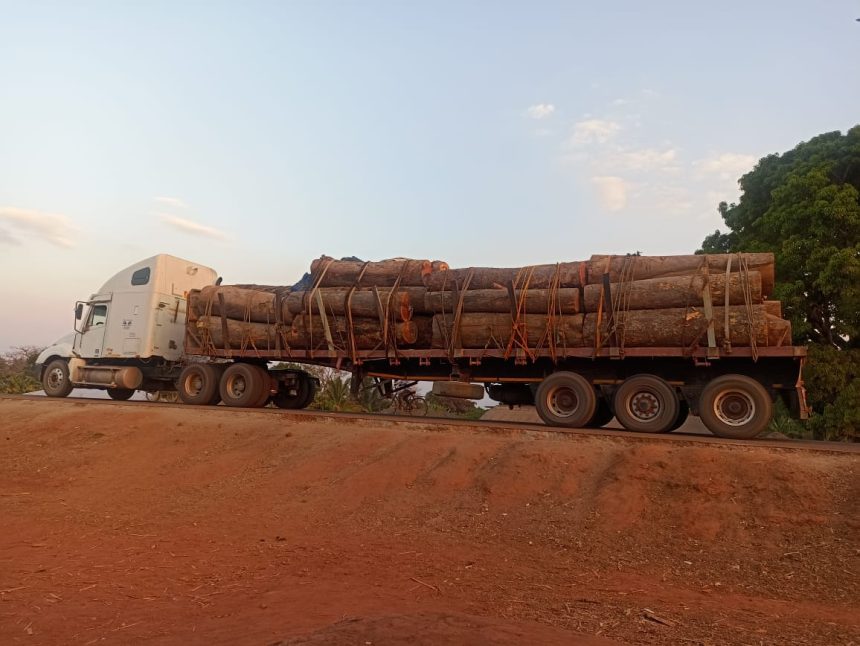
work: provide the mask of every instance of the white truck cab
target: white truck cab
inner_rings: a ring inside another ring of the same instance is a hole
[[[75,309],[75,331],[44,350],[37,359],[36,367],[45,391],[49,396],[65,396],[75,387],[106,389],[113,399],[128,399],[136,389],[158,391],[176,378],[182,357],[187,294],[191,290],[215,284],[218,274],[211,268],[166,254],[160,254],[136,263],[116,274],[86,301],[78,302]]]

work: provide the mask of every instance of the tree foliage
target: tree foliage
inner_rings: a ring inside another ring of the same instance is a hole
[[[776,261],[776,287],[772,298],[782,300],[786,316],[791,319],[795,344],[811,344],[808,364],[804,374],[810,403],[815,413],[809,425],[815,436],[824,439],[855,439],[860,436],[860,342],[860,125],[845,133],[833,132],[820,135],[783,154],[773,154],[761,159],[753,170],[740,178],[741,197],[737,204],[720,203],[719,210],[729,231],[718,231],[704,239],[700,253],[773,251]]]
[[[28,373],[29,369],[33,367],[41,349],[33,346],[16,347],[0,356],[0,393],[11,394],[21,394],[41,389],[41,384]]]

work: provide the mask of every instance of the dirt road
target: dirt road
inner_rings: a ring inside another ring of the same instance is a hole
[[[5,644],[614,644],[860,644],[858,454],[712,442],[666,442],[625,436],[568,434],[266,412],[0,398],[0,640]]]

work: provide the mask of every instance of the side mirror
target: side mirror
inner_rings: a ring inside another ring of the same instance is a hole
[[[76,305],[75,312],[75,316],[76,320],[81,320],[83,312],[83,303],[79,303]]]

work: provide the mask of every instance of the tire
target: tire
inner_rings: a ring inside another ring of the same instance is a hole
[[[65,397],[69,395],[73,387],[69,377],[68,362],[62,359],[55,359],[46,366],[43,372],[41,382],[46,395],[50,397]]]
[[[613,406],[616,417],[623,427],[628,430],[638,432],[664,433],[670,431],[678,418],[680,410],[680,401],[677,391],[663,379],[654,375],[642,374],[627,378],[616,391],[613,402]]]
[[[543,380],[537,390],[535,404],[538,414],[547,425],[553,426],[577,428],[586,426],[593,417],[597,408],[597,398],[594,388],[584,377],[572,372],[564,371],[553,373]]]
[[[221,369],[211,364],[198,363],[188,365],[182,370],[176,384],[178,397],[183,403],[193,405],[215,405],[220,401],[219,384],[221,376]]]
[[[135,393],[135,389],[113,388],[108,388],[107,392],[110,398],[117,401],[125,401],[129,399]]]
[[[699,402],[699,414],[704,425],[715,435],[726,438],[737,439],[751,439],[757,437],[766,429],[772,418],[773,412],[773,403],[767,391],[761,383],[747,376],[731,374],[719,377],[708,383],[702,391]]]
[[[255,405],[255,407],[265,407],[269,402],[272,396],[271,393],[271,378],[268,372],[268,370],[260,366],[255,366],[261,375],[261,385],[260,396]]]
[[[679,414],[677,419],[668,432],[671,432],[679,429],[686,421],[689,416],[690,409],[688,403],[685,398],[680,398],[680,405]]]
[[[589,428],[601,428],[610,422],[615,416],[611,407],[602,396],[600,397],[594,414],[586,426]]]
[[[296,393],[292,394],[282,386],[272,400],[278,408],[287,409],[302,409],[306,407],[313,401],[316,391],[316,382],[305,373],[299,373],[296,388]]]
[[[260,401],[264,386],[264,382],[261,369],[251,364],[243,363],[234,363],[227,368],[221,377],[219,389],[221,399],[226,406],[235,407],[254,407]]]

